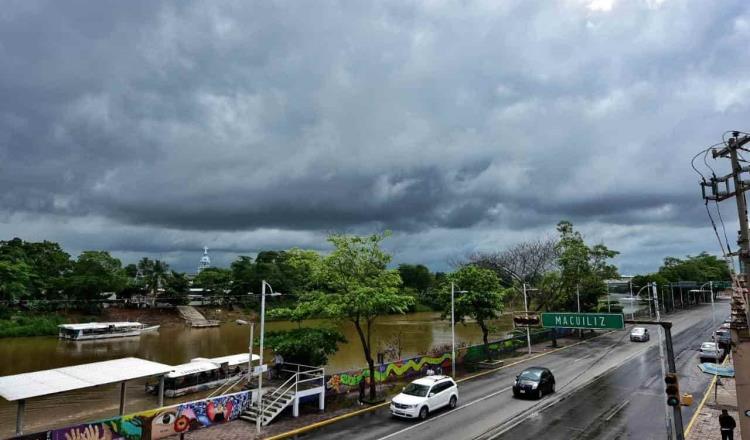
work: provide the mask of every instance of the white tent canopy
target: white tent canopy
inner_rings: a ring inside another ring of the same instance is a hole
[[[163,406],[163,392],[164,376],[175,368],[171,366],[134,357],[124,358],[20,374],[0,377],[0,396],[9,401],[17,401],[18,407],[16,426],[16,433],[21,435],[23,427],[23,416],[26,399],[97,386],[117,383],[121,383],[120,406],[120,414],[124,413],[125,399],[125,383],[129,380],[139,379],[154,376],[160,376],[159,399],[159,406]]]
[[[166,374],[175,368],[168,365],[131,357],[112,360],[20,374],[0,377],[0,396],[9,401],[14,401],[91,387]]]

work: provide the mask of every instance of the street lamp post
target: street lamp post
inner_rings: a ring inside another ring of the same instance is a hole
[[[451,281],[451,322],[452,342],[451,371],[453,377],[455,378],[456,372],[455,373],[456,366],[455,343],[455,314],[454,299],[456,291],[455,290],[455,283]],[[467,293],[467,291],[459,291],[456,293]]]
[[[577,283],[576,286],[577,306],[577,311],[580,315],[581,310],[580,305],[580,300],[579,283]],[[579,338],[582,338],[582,329],[579,329]]]
[[[703,284],[700,288],[701,291],[703,291],[703,288],[708,284],[710,288],[711,303],[712,309],[712,324],[715,324],[715,315],[714,298],[714,294],[713,290],[712,281]]]
[[[263,365],[264,335],[265,313],[265,303],[266,287],[268,286],[272,296],[279,295],[281,294],[278,292],[273,292],[272,286],[264,280],[262,281],[261,298],[261,311],[260,322],[261,326],[260,330],[259,363],[258,386],[258,409],[256,421],[256,431],[259,435],[261,431],[262,409],[262,379],[263,373],[262,369]]]
[[[638,298],[640,294],[643,290],[647,288],[651,288],[652,283],[649,282],[638,290],[635,295],[635,298]],[[651,294],[649,291],[649,296],[648,303],[649,303],[648,307],[649,313],[649,317],[651,317],[651,300],[650,296]],[[634,315],[634,310],[632,313],[633,317]],[[659,316],[658,313],[658,309],[657,312],[657,316]],[[632,291],[631,293],[631,298],[632,296]]]

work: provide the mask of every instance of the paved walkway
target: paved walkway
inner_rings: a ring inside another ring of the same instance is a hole
[[[722,409],[727,409],[730,415],[739,423],[739,419],[737,411],[737,405],[735,385],[734,379],[726,378],[721,378],[719,386],[710,388],[704,405],[699,411],[686,439],[687,440],[706,440],[721,439],[720,433],[719,418]],[[739,426],[735,429],[734,436],[734,440],[741,440]]]

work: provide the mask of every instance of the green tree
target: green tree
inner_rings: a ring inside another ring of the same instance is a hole
[[[299,328],[285,331],[274,331],[266,333],[266,345],[283,356],[285,362],[290,362],[304,365],[317,366],[326,365],[329,356],[335,353],[338,349],[338,344],[347,342],[342,333],[335,329],[323,328]]]
[[[658,272],[663,278],[671,282],[684,281],[694,281],[698,283],[704,283],[710,281],[731,281],[731,274],[727,264],[724,260],[704,252],[694,256],[688,256],[684,259],[680,259],[675,257],[666,257]]]
[[[400,264],[398,267],[398,271],[403,283],[403,287],[412,289],[420,293],[424,293],[432,286],[434,278],[426,266],[419,264]]]
[[[370,382],[369,395],[373,401],[376,396],[374,361],[372,355],[373,322],[380,316],[392,313],[404,313],[414,301],[413,297],[400,293],[401,280],[397,271],[387,269],[392,257],[381,249],[381,243],[390,234],[386,233],[367,236],[359,236],[336,234],[329,236],[328,241],[334,246],[334,250],[317,263],[309,262],[317,266],[312,270],[316,277],[313,291],[301,295],[296,307],[297,316],[324,316],[351,322],[354,326],[361,343],[364,356],[370,370]]]
[[[166,278],[165,290],[164,295],[169,300],[167,300],[170,304],[179,305],[183,305],[188,303],[188,296],[190,287],[190,283],[185,274],[172,271],[169,277]]]
[[[458,286],[455,296],[455,318],[464,324],[467,317],[472,318],[481,329],[486,354],[489,360],[490,355],[488,338],[491,328],[490,321],[498,318],[503,309],[504,290],[501,286],[499,278],[492,270],[470,265],[466,265],[447,276],[447,281],[442,292],[444,307],[444,317],[449,317],[451,310],[450,294],[451,282]]]
[[[61,281],[64,275],[71,270],[72,263],[68,254],[63,251],[58,243],[48,241],[38,242],[26,242],[17,237],[9,241],[0,241],[0,260],[15,263],[25,263],[29,269],[29,277],[27,287],[28,298],[55,298],[61,289]]]
[[[152,294],[156,294],[159,290],[163,288],[170,274],[168,263],[157,260],[151,260],[145,256],[138,263],[137,268],[142,277],[145,289]]]
[[[84,304],[91,305],[93,301],[97,302],[103,298],[102,293],[121,291],[127,285],[127,278],[119,259],[112,257],[107,251],[83,251],[74,264],[72,270],[64,279],[65,292],[70,297],[84,301]]]
[[[589,247],[579,232],[574,230],[572,223],[562,220],[556,227],[560,237],[556,245],[557,264],[558,270],[544,274],[539,284],[540,293],[538,297],[537,310],[543,309],[576,310],[579,296],[582,311],[593,311],[597,309],[599,297],[606,294],[606,285],[604,280],[618,277],[617,268],[608,261],[619,253],[609,249],[603,244],[599,244]]]
[[[231,270],[219,268],[211,267],[203,270],[194,278],[193,283],[194,286],[202,287],[204,291],[214,296],[219,297],[226,303],[231,303],[231,289],[232,274]]]
[[[31,268],[23,261],[16,262],[0,260],[0,300],[13,301],[23,299],[28,295],[30,282],[32,277]]]
[[[246,295],[257,291],[255,265],[252,257],[246,256],[239,256],[237,260],[233,261],[230,266],[232,282],[232,293],[236,296]]]

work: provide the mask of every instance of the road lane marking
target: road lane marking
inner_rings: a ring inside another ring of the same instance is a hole
[[[457,407],[454,409],[441,414],[430,418],[421,422],[385,436],[380,438],[379,440],[384,440],[408,431],[416,428],[427,423],[438,419],[453,413],[462,409],[467,408],[475,404],[500,394],[511,389],[512,387],[507,387],[498,391]]]
[[[270,437],[265,440],[280,440],[311,431],[364,413],[371,412],[384,407],[388,406],[391,402],[384,402],[379,404],[352,412],[341,415],[292,430]],[[612,332],[605,332],[590,338],[565,346],[537,354],[533,356],[524,358],[506,365],[454,380],[459,383],[483,376],[526,362],[551,354],[584,344],[587,344],[600,337],[610,334]]]
[[[267,438],[266,440],[282,440],[296,435],[303,434],[334,423],[388,406],[390,402],[383,402],[383,403],[334,417],[314,423]],[[594,337],[580,341],[570,345],[558,348],[529,357],[521,359],[515,362],[493,369],[484,371],[477,374],[456,380],[456,382],[462,382],[493,373],[512,366],[533,360],[540,357],[571,348],[580,345],[594,342],[602,336],[611,334],[611,332],[604,332]],[[669,317],[673,318],[682,318],[683,313],[688,315],[697,309],[690,309],[687,314],[683,311],[678,311]],[[676,329],[678,321],[677,319],[672,319]],[[656,346],[652,343],[651,346]],[[682,330],[684,332],[687,328]]]
[[[611,419],[621,410],[627,405],[630,403],[630,400],[627,400],[618,406],[612,411],[610,413],[605,419],[605,421],[609,421]]]

